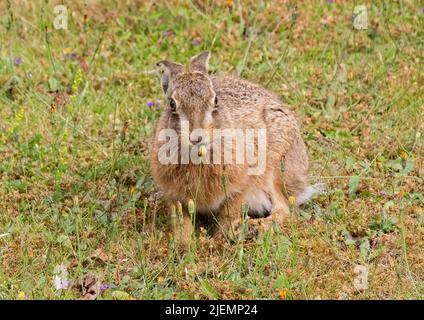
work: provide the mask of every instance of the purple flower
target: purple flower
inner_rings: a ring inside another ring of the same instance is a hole
[[[421,13],[423,13],[424,15],[424,7],[421,8]]]
[[[192,44],[195,45],[199,45],[203,42],[202,41],[200,38],[196,38],[192,40]]]
[[[154,106],[154,102],[152,101],[148,101],[146,104],[147,108],[148,106],[149,108]]]
[[[22,60],[20,57],[17,57],[15,60],[15,65],[21,65],[23,61]]]
[[[155,98],[154,105],[157,107],[159,105],[159,101],[158,98]]]
[[[173,33],[170,31],[164,31],[163,34],[164,37],[167,37],[171,35]]]
[[[378,190],[377,195],[383,197],[387,197],[390,195],[385,191],[379,191]]]
[[[108,284],[105,283],[100,286],[100,290],[103,291],[107,290],[109,288]]]
[[[334,2],[334,0],[326,0],[327,4],[333,4]]]
[[[73,60],[76,58],[76,55],[73,51],[72,53],[70,53],[69,57],[72,61]]]

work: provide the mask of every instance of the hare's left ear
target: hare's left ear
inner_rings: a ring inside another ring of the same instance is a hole
[[[189,68],[190,72],[198,71],[199,72],[206,74],[208,73],[208,63],[210,56],[210,52],[206,51],[204,52],[191,58],[190,62],[190,66]]]
[[[184,66],[180,64],[164,60],[159,62],[156,65],[162,68],[163,72],[161,80],[162,87],[165,94],[166,94],[169,86],[169,82],[173,79],[179,74],[184,72]]]

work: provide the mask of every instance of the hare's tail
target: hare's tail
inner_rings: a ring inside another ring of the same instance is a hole
[[[309,201],[314,195],[324,193],[327,189],[327,185],[324,183],[319,183],[309,186],[307,186],[300,195],[298,195],[296,200],[296,204],[299,205],[303,204]]]

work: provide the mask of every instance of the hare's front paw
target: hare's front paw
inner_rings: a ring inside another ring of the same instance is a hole
[[[282,210],[275,210],[272,214],[265,218],[249,218],[247,221],[248,228],[246,234],[246,239],[253,239],[257,237],[259,231],[271,229],[281,225],[289,219],[290,215],[286,211]]]
[[[224,221],[220,221],[222,222],[217,226],[217,230],[213,238],[216,240],[221,241],[227,241],[231,243],[235,242],[239,237],[241,229],[241,220],[237,219],[230,221],[226,219]]]
[[[189,245],[194,231],[193,226],[189,217],[185,215],[184,214],[182,223],[178,223],[173,226],[172,230],[173,234],[173,238],[178,246],[182,247],[183,248],[187,248]]]

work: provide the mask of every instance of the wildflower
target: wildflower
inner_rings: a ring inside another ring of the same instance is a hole
[[[74,94],[77,93],[78,89],[82,79],[82,73],[81,68],[79,68],[76,73],[74,81],[72,85],[72,91]]]
[[[196,45],[200,45],[202,42],[202,40],[201,39],[197,37],[198,38],[194,38],[191,43],[196,46]]]
[[[279,295],[280,299],[286,299],[288,294],[288,290],[286,288],[282,288],[284,289],[279,290]]]
[[[23,63],[22,58],[18,57],[15,59],[15,65],[21,65]]]
[[[146,106],[150,108],[154,106],[154,105],[153,101],[148,101],[146,104]]]
[[[399,196],[399,197],[403,198],[405,195],[405,191],[402,189],[401,189],[398,194]]]
[[[172,204],[171,209],[171,223],[173,230],[176,230],[177,224],[177,217],[176,208],[174,204]]]
[[[406,161],[408,156],[407,152],[403,151],[401,153],[401,157],[403,161]]]
[[[198,150],[198,156],[201,157],[205,156],[207,152],[207,150],[205,146],[203,145],[201,145]]]
[[[378,190],[377,195],[383,197],[388,197],[389,195],[387,192],[383,191],[379,191]]]
[[[327,4],[333,4],[334,2],[334,0],[326,0]]]
[[[290,206],[294,206],[296,202],[296,198],[293,196],[289,196],[288,198],[288,202]]]
[[[161,34],[163,34],[163,38],[164,36],[165,38],[170,36],[172,33],[171,31],[165,31]]]
[[[17,296],[17,299],[20,300],[25,300],[26,297],[25,292],[21,291],[20,291]]]
[[[401,163],[403,168],[405,169],[405,168],[407,164],[407,160],[408,156],[407,152],[403,151],[402,151],[400,155],[401,157]]]
[[[76,57],[76,55],[73,51],[72,53],[72,49],[68,47],[63,50],[64,55],[63,55],[65,60],[68,56],[71,60],[74,60]]]
[[[24,116],[24,110],[23,108],[16,114],[15,118],[15,122],[20,123],[22,120]]]
[[[178,223],[181,227],[184,223],[183,210],[182,205],[180,201],[177,201],[176,206],[177,215]]]
[[[424,15],[424,7],[421,8],[421,13],[423,13]]]
[[[59,265],[54,268],[54,276],[53,281],[55,285],[56,290],[60,290],[67,289],[69,285],[69,283],[67,279],[68,273],[65,265]]]
[[[105,283],[100,286],[100,291],[104,291],[108,289],[109,288],[108,284]]]
[[[68,288],[68,283],[67,279],[62,279],[58,276],[55,276],[54,280],[55,286],[57,290],[63,290]]]
[[[177,212],[178,214],[182,214],[182,205],[180,201],[177,201],[177,206],[176,204]]]
[[[193,200],[191,198],[188,202],[188,210],[190,214],[190,215],[194,214],[195,210],[195,205]]]

